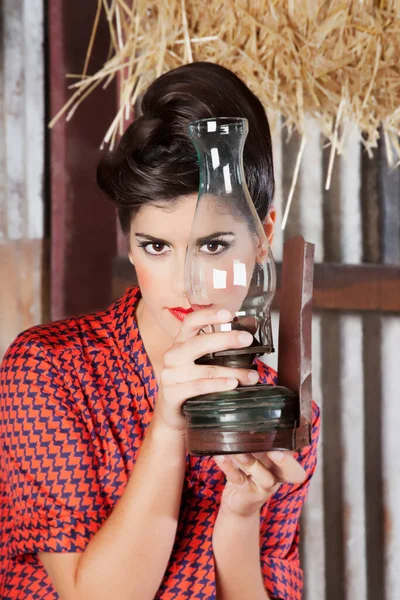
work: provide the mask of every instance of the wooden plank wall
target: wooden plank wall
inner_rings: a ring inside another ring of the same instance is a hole
[[[47,319],[47,297],[45,292],[44,267],[46,260],[44,222],[44,106],[43,0],[0,0],[0,231],[0,358],[17,334],[23,329]]]

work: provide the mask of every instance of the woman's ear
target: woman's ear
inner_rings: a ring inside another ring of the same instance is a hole
[[[267,216],[265,219],[263,224],[264,230],[268,239],[269,245],[271,246],[273,241],[275,228],[275,224],[277,215],[276,210],[274,206],[271,206],[271,207]]]

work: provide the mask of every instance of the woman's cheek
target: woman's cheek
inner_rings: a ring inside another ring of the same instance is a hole
[[[153,292],[158,288],[165,292],[165,282],[163,281],[167,276],[168,272],[165,265],[162,265],[162,259],[157,258],[144,264],[140,262],[135,262],[135,267],[139,286],[141,290],[149,290]]]
[[[139,286],[142,290],[147,288],[147,287],[150,283],[151,277],[145,267],[139,264],[135,263],[135,268]]]

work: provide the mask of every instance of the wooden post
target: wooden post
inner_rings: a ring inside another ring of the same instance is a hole
[[[89,96],[80,106],[70,122],[66,123],[63,116],[50,133],[49,160],[51,227],[51,315],[52,319],[103,308],[111,301],[112,260],[116,253],[115,209],[102,195],[97,188],[95,178],[97,165],[101,155],[100,146],[105,131],[115,115],[117,100],[115,86],[111,85],[106,91],[100,89]],[[49,90],[50,94],[49,117],[53,117],[62,107],[70,95],[67,85],[76,80],[66,78],[66,74],[78,74],[82,72],[91,31],[96,11],[96,3],[73,0],[55,0],[48,3]],[[96,71],[106,59],[109,47],[108,25],[103,14],[99,27],[88,72]]]

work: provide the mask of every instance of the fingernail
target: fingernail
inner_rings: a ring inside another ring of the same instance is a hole
[[[251,343],[253,340],[253,335],[248,332],[241,332],[239,335],[239,342],[247,345]]]
[[[259,373],[256,371],[252,371],[248,373],[248,380],[252,383],[257,383],[259,379]]]
[[[268,456],[275,462],[280,462],[282,461],[284,457],[284,453],[279,451],[271,451],[273,452],[268,452]]]
[[[217,317],[223,319],[227,321],[231,321],[232,320],[232,316],[230,312],[228,310],[224,309],[219,311],[218,310]]]
[[[221,455],[217,455],[213,457],[215,458],[214,459],[222,463],[225,461],[225,456]]]
[[[227,385],[228,387],[235,386],[236,386],[238,382],[237,379],[228,379],[227,381]]]

